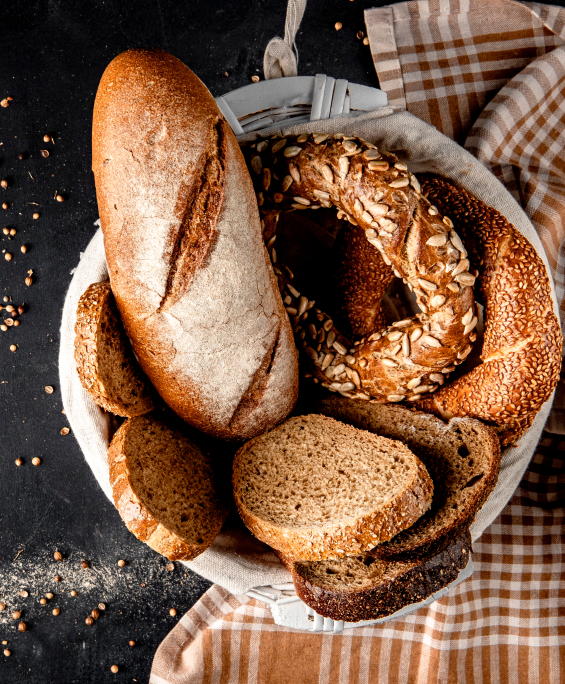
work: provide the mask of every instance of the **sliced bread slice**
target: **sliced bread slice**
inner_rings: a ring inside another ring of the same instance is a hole
[[[292,559],[315,560],[341,557],[366,550],[391,538],[414,523],[430,507],[433,485],[424,465],[405,445],[358,429],[324,416],[308,415],[291,418],[269,432],[251,440],[238,451],[234,460],[233,477],[234,497],[243,521],[255,536]]]
[[[381,558],[414,558],[441,550],[463,528],[467,528],[496,485],[500,463],[500,444],[492,430],[479,421],[468,418],[453,418],[447,424],[435,416],[393,405],[363,403],[332,396],[321,401],[314,407],[321,413],[371,432],[401,441],[423,461],[434,483],[434,497],[430,509],[410,528],[402,532],[390,541],[375,548],[373,552]]]
[[[109,412],[125,417],[133,417],[150,412],[154,407],[154,393],[148,379],[143,373],[134,355],[122,325],[120,316],[112,294],[109,281],[104,281],[90,285],[79,300],[75,330],[75,361],[81,383],[96,403]]]
[[[328,560],[315,562],[291,561],[281,556],[282,561],[292,574],[297,594],[304,602],[322,616],[337,620],[352,622],[377,619],[391,615],[404,607],[424,600],[456,579],[459,573],[467,564],[471,550],[471,537],[468,530],[463,530],[441,551],[413,561],[388,561],[377,559],[366,553],[338,560]]]
[[[187,437],[151,416],[142,416],[128,419],[115,434],[108,452],[111,485],[115,504],[128,529],[139,539],[171,560],[192,560],[211,545],[221,528],[228,512],[228,507],[218,490],[209,458]]]

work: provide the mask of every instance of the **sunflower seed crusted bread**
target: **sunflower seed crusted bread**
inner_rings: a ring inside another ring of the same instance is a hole
[[[152,389],[135,358],[122,325],[108,281],[103,281],[89,286],[79,300],[75,330],[75,358],[77,371],[82,385],[96,403],[109,412],[125,417],[133,417],[150,412],[154,407],[154,397]]]
[[[139,539],[171,560],[191,560],[207,549],[212,543],[220,530],[229,510],[217,488],[210,460],[190,439],[150,415],[128,419],[115,434],[108,452],[108,458],[114,503],[129,530]]]
[[[281,556],[281,560],[292,574],[296,591],[299,598],[321,615],[332,619],[353,622],[378,619],[390,615],[407,606],[424,600],[456,579],[460,571],[467,565],[471,550],[471,537],[468,530],[463,530],[442,550],[418,560],[408,561],[388,561],[377,559],[366,553],[337,560],[327,560],[315,562],[291,561]]]
[[[429,507],[432,499],[433,485],[425,467],[417,457],[403,444],[363,431],[325,416],[307,415],[292,418],[269,432],[251,440],[238,451],[234,460],[233,481],[234,497],[242,519],[253,534],[276,550],[293,559],[316,560],[341,557],[369,549],[391,538],[414,523]]]
[[[303,320],[296,288],[283,277],[280,282],[286,286],[283,295],[291,312],[297,347],[304,350],[310,372],[322,385],[362,401],[372,398],[382,402],[417,401],[422,394],[433,393],[461,361],[468,356],[476,339],[477,312],[472,291],[476,276],[470,273],[466,250],[449,217],[441,215],[421,194],[418,181],[395,155],[357,137],[314,133],[265,139],[245,148],[265,224],[264,236],[274,240],[277,220],[282,211],[334,207],[357,228],[357,236],[372,248],[373,256],[361,249],[351,256],[354,264],[368,256],[367,271],[374,274],[375,258],[378,254],[382,272],[391,270],[411,288],[422,313],[382,328],[378,317],[369,314],[356,340],[345,338],[326,312]],[[351,299],[351,288],[366,295],[365,311],[380,302],[387,278],[370,281],[357,272],[345,280],[342,303],[360,316],[359,293]]]
[[[372,551],[378,558],[417,558],[440,550],[463,529],[468,527],[496,485],[500,463],[500,445],[495,433],[481,422],[470,418],[453,418],[447,424],[435,416],[397,406],[356,402],[336,396],[324,399],[315,405],[315,410],[361,429],[401,441],[423,461],[434,483],[434,497],[430,508],[414,525]]]

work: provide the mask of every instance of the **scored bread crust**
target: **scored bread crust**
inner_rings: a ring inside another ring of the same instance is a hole
[[[401,441],[423,461],[434,483],[434,497],[431,507],[413,526],[369,552],[377,558],[414,559],[439,551],[464,529],[468,528],[496,485],[500,467],[500,446],[496,434],[481,422],[467,417],[451,419],[448,424],[433,415],[394,405],[355,402],[342,397],[332,396],[317,402],[312,409],[361,429]],[[475,461],[477,474],[469,478],[464,469],[466,459]],[[443,522],[437,526],[437,521],[443,518]]]
[[[290,559],[315,560],[340,557],[367,550],[387,541],[419,519],[429,507],[432,499],[433,484],[425,467],[416,456],[415,460],[416,471],[412,480],[385,505],[358,517],[351,523],[331,521],[325,526],[314,526],[292,527],[279,524],[253,513],[245,503],[246,479],[244,475],[243,461],[247,453],[261,441],[269,439],[268,434],[253,438],[236,452],[233,468],[233,491],[234,499],[243,522],[256,537]],[[330,430],[334,420],[326,417]],[[284,429],[284,424],[274,430]]]
[[[163,51],[138,49],[120,54],[104,71],[96,97],[93,120],[93,163],[99,211],[112,290],[126,331],[142,368],[166,403],[182,418],[199,429],[222,439],[243,440],[265,431],[284,420],[295,404],[298,390],[297,356],[291,329],[262,239],[258,208],[246,165],[236,140],[209,91],[182,62]]]
[[[77,371],[82,385],[96,403],[106,410],[122,417],[132,417],[148,413],[154,409],[153,393],[135,358],[123,329],[108,280],[90,285],[80,298],[78,306],[75,327],[75,359]],[[119,357],[120,365],[112,370],[125,384],[127,379],[126,393],[137,397],[133,402],[127,402],[126,398],[104,378],[101,365],[105,360],[101,358],[105,344],[113,343],[114,349]]]
[[[135,491],[126,455],[126,443],[128,432],[134,428],[136,420],[152,420],[151,417],[140,417],[126,420],[114,435],[108,451],[109,474],[114,503],[122,519],[130,532],[153,549],[173,561],[192,560],[205,551],[213,542],[219,532],[228,513],[228,509],[220,503],[210,521],[210,533],[202,538],[202,544],[189,543],[160,523],[142,502]]]
[[[296,592],[300,599],[322,616],[338,621],[356,622],[364,620],[373,620],[388,616],[407,606],[424,600],[456,579],[460,571],[467,565],[471,551],[471,537],[469,531],[465,530],[456,537],[441,551],[416,561],[387,561],[387,578],[375,579],[372,585],[361,588],[351,587],[344,583],[339,586],[324,584],[323,573],[316,572],[316,565],[321,567],[322,563],[293,562],[279,554],[282,562],[292,574]],[[377,564],[386,562],[376,560]]]

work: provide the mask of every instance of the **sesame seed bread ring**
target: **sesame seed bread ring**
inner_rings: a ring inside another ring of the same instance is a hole
[[[471,352],[478,320],[473,292],[476,273],[470,273],[467,253],[449,218],[443,217],[421,194],[418,181],[395,156],[355,137],[340,135],[304,134],[299,136],[273,136],[244,148],[263,216],[263,235],[274,263],[277,255],[273,252],[278,216],[281,211],[337,207],[338,213],[363,230],[367,244],[415,294],[422,313],[383,329],[380,317],[375,318],[375,327],[353,344],[337,330],[330,318],[319,310],[293,287],[291,274],[278,269],[279,283],[299,348],[310,358],[315,378],[324,386],[352,398],[385,402],[418,401],[423,394],[437,390],[451,371]]]
[[[542,261],[530,243],[497,211],[445,179],[432,177],[421,179],[423,191],[440,210],[448,209],[469,250],[471,266],[480,270],[477,297],[484,306],[484,340],[481,356],[482,363],[438,392],[432,397],[427,397],[418,404],[418,408],[448,418],[455,416],[468,416],[485,420],[497,429],[502,445],[511,444],[529,427],[540,408],[549,398],[559,379],[561,363],[562,336],[558,319],[553,310],[549,277]]]

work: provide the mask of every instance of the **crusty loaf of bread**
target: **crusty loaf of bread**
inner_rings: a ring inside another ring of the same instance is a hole
[[[355,402],[342,397],[332,396],[322,400],[313,407],[317,411],[354,426],[390,438],[400,440],[423,461],[434,483],[434,495],[431,507],[414,525],[374,549],[374,554],[381,558],[409,559],[421,557],[440,550],[463,529],[467,529],[497,483],[500,463],[500,446],[495,433],[479,421],[468,418],[454,418],[447,424],[435,416],[393,405]]]
[[[82,384],[96,403],[106,410],[123,417],[132,417],[150,412],[154,409],[153,391],[135,358],[120,320],[108,280],[88,286],[78,302],[75,330],[75,358],[77,371]]]
[[[93,121],[93,166],[100,217],[111,284],[124,325],[140,365],[164,400],[178,415],[201,430],[225,439],[245,439],[264,432],[284,419],[293,408],[298,392],[297,360],[292,331],[262,239],[258,207],[249,175],[237,141],[208,90],[182,62],[163,51],[136,49],[121,54],[106,68],[97,92]]]
[[[456,579],[459,573],[468,563],[471,550],[471,538],[467,529],[455,536],[444,549],[417,560],[409,561],[388,561],[374,558],[366,553],[338,560],[328,560],[315,562],[293,561],[281,557],[282,561],[292,574],[297,594],[304,602],[322,616],[337,620],[353,622],[383,618],[407,606],[424,600]]]
[[[234,460],[233,477],[234,497],[244,523],[260,539],[289,558],[308,560],[336,558],[367,550],[391,538],[414,523],[430,507],[433,485],[425,467],[417,457],[403,444],[361,430],[321,415],[295,416],[268,433],[252,439],[238,451]]]
[[[109,469],[114,502],[128,529],[139,539],[171,560],[191,560],[208,548],[218,534],[228,513],[228,507],[218,488],[210,460],[189,438],[150,415],[127,419],[115,434],[108,452]]]

